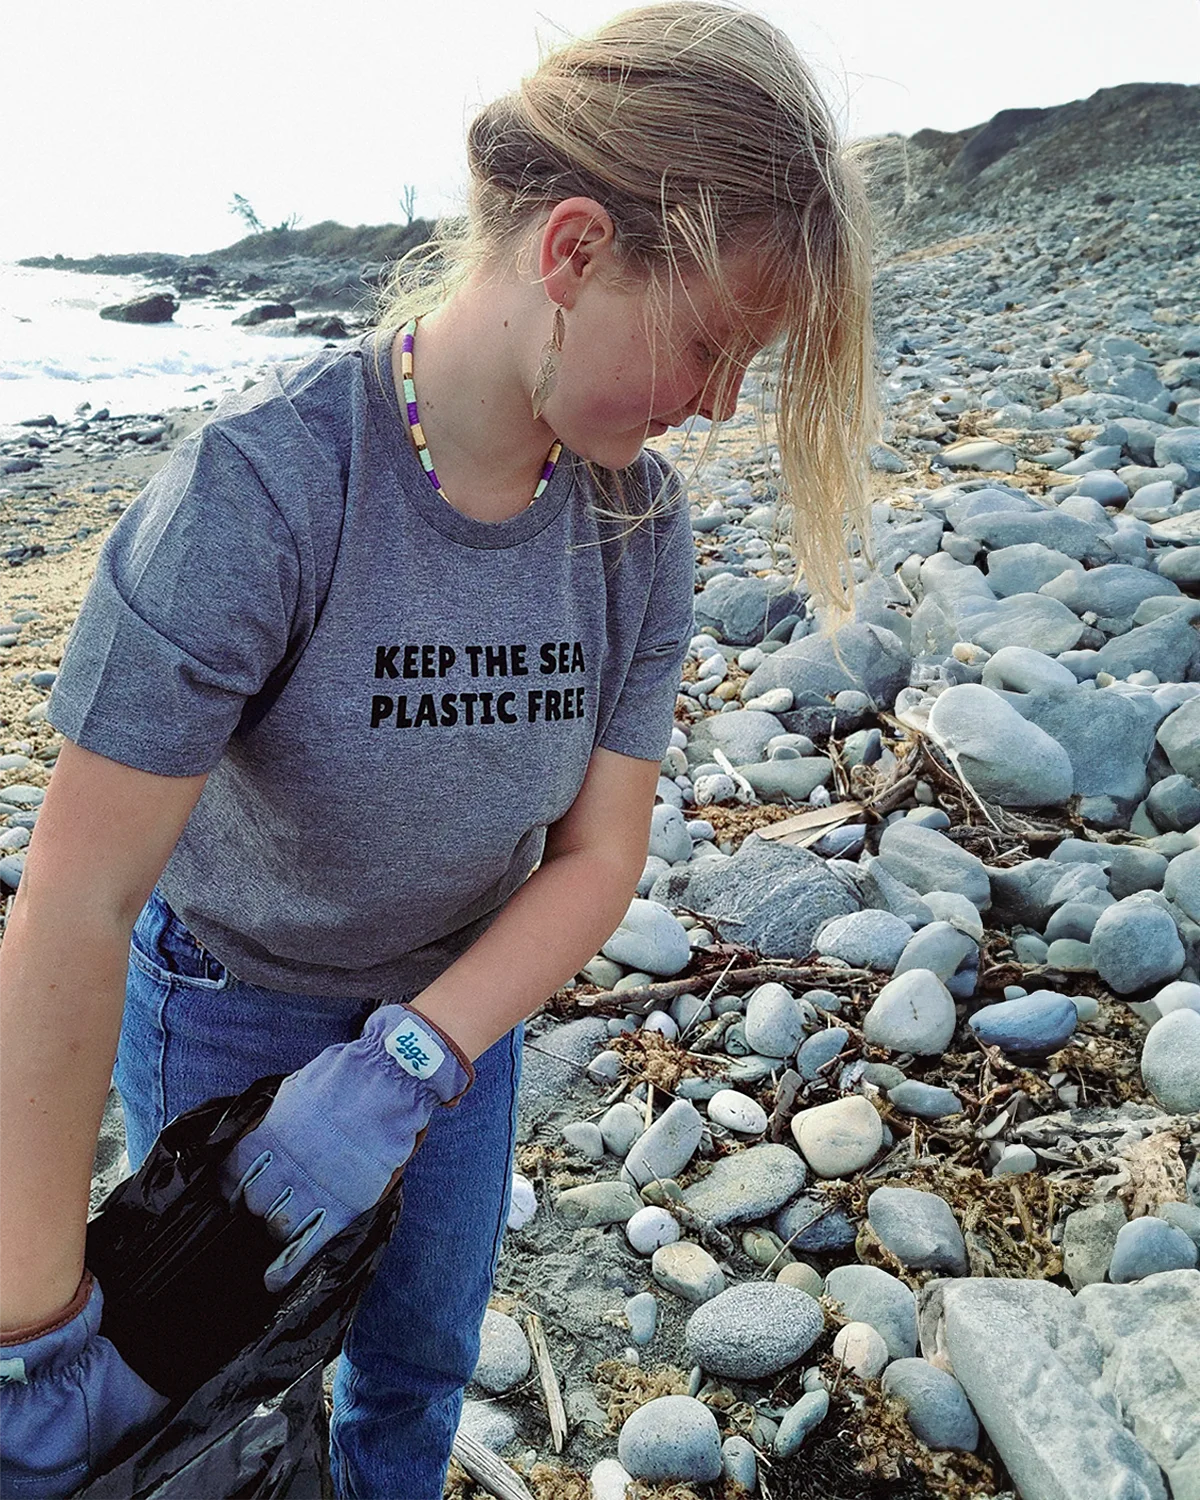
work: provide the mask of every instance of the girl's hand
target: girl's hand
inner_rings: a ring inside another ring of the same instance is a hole
[[[112,1342],[98,1333],[104,1303],[100,1285],[86,1270],[72,1303],[48,1323],[0,1334],[0,1492],[40,1500],[57,1500],[78,1490],[102,1458],[132,1431],[150,1423],[169,1403],[126,1364]]]
[[[329,1047],[304,1067],[284,1079],[262,1121],[239,1141],[221,1168],[220,1187],[232,1206],[242,1200],[286,1246],[262,1278],[269,1291],[280,1291],[337,1234],[378,1201],[417,1148],[436,1106],[455,1104],[474,1082],[474,1067],[448,1035],[403,1003],[383,1006],[372,1014],[358,1040]]]

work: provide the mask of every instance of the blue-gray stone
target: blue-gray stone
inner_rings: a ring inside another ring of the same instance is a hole
[[[813,1034],[800,1047],[796,1057],[796,1067],[804,1081],[811,1081],[817,1077],[822,1067],[838,1056],[849,1041],[849,1034],[844,1027],[833,1027]]]
[[[741,1282],[709,1299],[689,1317],[684,1333],[689,1358],[711,1373],[745,1381],[773,1375],[795,1363],[811,1348],[823,1330],[824,1317],[819,1303],[803,1290],[776,1282]]]
[[[710,579],[695,598],[695,620],[698,628],[710,626],[718,630],[723,640],[731,644],[748,645],[760,642],[768,630],[795,610],[799,598],[780,580],[767,580],[754,576],[738,576],[728,573],[721,573]]]
[[[984,1045],[995,1045],[1014,1056],[1045,1057],[1063,1047],[1077,1028],[1077,1009],[1071,1001],[1050,991],[1042,990],[1026,996],[985,1006],[970,1017],[969,1024]]]
[[[1090,941],[1093,961],[1102,979],[1115,993],[1124,995],[1174,978],[1183,967],[1186,955],[1173,918],[1147,897],[1133,896],[1120,901],[1103,911],[1095,924]]]
[[[1028,592],[1037,592],[1042,586],[1068,569],[1082,571],[1082,564],[1064,553],[1053,550],[1033,541],[992,550],[987,557],[987,581],[997,596],[1002,597]]]
[[[991,902],[991,885],[987,871],[980,859],[935,830],[923,828],[907,819],[902,819],[887,826],[880,839],[879,858],[887,872],[921,895],[934,891],[952,891],[964,895],[981,911]]]
[[[886,628],[869,624],[848,624],[836,633],[837,655],[831,636],[808,636],[775,652],[753,672],[742,690],[747,700],[779,686],[790,687],[798,700],[801,693],[810,692],[828,697],[844,689],[861,689],[876,703],[890,708],[901,688],[908,684],[911,657],[898,636]]]
[[[803,1194],[777,1214],[773,1222],[775,1230],[783,1240],[790,1242],[789,1248],[796,1253],[819,1254],[832,1253],[854,1245],[857,1229],[842,1207],[821,1194]]]
[[[765,839],[751,833],[729,859],[696,861],[659,878],[651,889],[651,899],[667,906],[679,905],[717,922],[724,938],[756,949],[764,957],[805,957],[811,950],[816,932],[827,919],[859,909],[859,901],[819,858],[806,850]]]
[[[1180,611],[1174,611],[1160,619],[1112,638],[1096,654],[1090,665],[1089,676],[1105,670],[1118,678],[1125,678],[1138,671],[1150,669],[1161,681],[1186,682],[1200,657],[1200,637]]]
[[[906,1409],[908,1423],[915,1435],[931,1449],[975,1452],[979,1438],[979,1425],[962,1388],[953,1376],[920,1358],[896,1360],[888,1366],[882,1377],[883,1392],[901,1402]]]
[[[957,1095],[948,1089],[927,1084],[917,1080],[906,1080],[888,1090],[888,1099],[900,1112],[929,1120],[934,1120],[962,1113],[962,1105]]]
[[[828,1392],[823,1389],[807,1393],[786,1412],[781,1422],[773,1444],[774,1453],[780,1458],[789,1457],[796,1453],[810,1434],[824,1419],[828,1412],[830,1402]]]
[[[1065,572],[1042,586],[1041,593],[1057,600],[1079,615],[1089,611],[1108,617],[1132,616],[1139,604],[1149,597],[1178,594],[1177,585],[1145,569],[1122,564],[1111,564],[1084,571]]]
[[[645,1291],[636,1294],[626,1302],[625,1311],[630,1327],[631,1340],[635,1346],[644,1346],[653,1338],[657,1325],[658,1302],[653,1293]]]
[[[970,955],[979,955],[975,940],[948,921],[934,921],[910,936],[894,969],[897,975],[913,969],[925,969],[933,972],[945,983],[956,973]]]
[[[968,1274],[968,1261],[962,1233],[950,1207],[938,1194],[910,1188],[879,1187],[868,1198],[868,1219],[880,1242],[909,1270],[941,1270],[955,1277]]]
[[[1200,788],[1188,778],[1178,774],[1173,774],[1156,783],[1150,790],[1146,799],[1147,811],[1159,830],[1185,832],[1200,824]]]
[[[1003,696],[979,684],[967,683],[944,690],[935,701],[927,723],[931,737],[947,752],[960,774],[981,797],[1005,807],[1028,808],[1064,804],[1074,789],[1074,770],[1065,749],[1051,736],[1026,719]]]
[[[1155,1210],[1155,1215],[1187,1234],[1200,1252],[1200,1205],[1180,1202],[1163,1202]]]
[[[651,1399],[636,1409],[624,1422],[618,1440],[618,1460],[632,1477],[640,1479],[709,1483],[721,1476],[722,1467],[720,1431],[715,1416],[708,1406],[690,1395],[668,1395]]]
[[[1118,1232],[1109,1269],[1109,1280],[1114,1283],[1127,1283],[1164,1271],[1193,1269],[1197,1266],[1198,1247],[1186,1232],[1162,1219],[1147,1216],[1135,1219],[1123,1226]]]
[[[742,709],[731,715],[711,715],[699,721],[692,730],[685,752],[689,767],[689,775],[701,774],[700,767],[711,761],[715,772],[720,772],[720,765],[712,761],[712,750],[719,748],[735,765],[753,762],[763,757],[767,743],[783,731],[778,716],[759,710]]]
[[[719,1227],[730,1223],[761,1220],[774,1212],[804,1188],[807,1173],[804,1161],[790,1145],[762,1143],[733,1152],[717,1161],[705,1176],[684,1190],[683,1198],[687,1208]]]
[[[1060,939],[1069,939],[1088,944],[1097,919],[1105,908],[1114,903],[1108,893],[1096,892],[1096,903],[1083,900],[1074,900],[1066,902],[1053,913],[1045,928],[1044,935],[1048,943]]]
[[[824,956],[839,958],[854,966],[891,972],[914,933],[909,923],[887,911],[871,908],[831,920],[816,937],[816,950]]]
[[[834,1268],[826,1278],[826,1295],[841,1304],[846,1320],[866,1322],[882,1335],[893,1360],[914,1356],[917,1346],[916,1302],[913,1292],[899,1279],[876,1267],[860,1265],[847,1265]]]
[[[1190,487],[1200,482],[1200,427],[1184,427],[1163,432],[1157,439],[1154,448],[1154,463],[1160,467],[1170,463],[1180,464],[1187,472],[1186,482]]]
[[[1054,509],[1032,513],[1010,512],[969,517],[955,528],[956,533],[990,549],[999,549],[1020,544],[1035,542],[1079,560],[1108,561],[1112,554],[1095,526]]]
[[[1077,687],[1031,692],[1013,700],[1013,706],[1022,717],[1052,737],[1065,751],[1074,772],[1074,794],[1081,796],[1107,796],[1134,800],[1142,797],[1146,782],[1146,766],[1154,746],[1155,718],[1129,698],[1115,693]]]

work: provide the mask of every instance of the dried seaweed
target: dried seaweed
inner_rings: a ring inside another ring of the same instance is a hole
[[[633,1082],[646,1082],[668,1093],[672,1093],[683,1076],[720,1076],[724,1067],[718,1060],[705,1058],[692,1054],[685,1047],[656,1031],[643,1029],[618,1035],[610,1040],[610,1049],[618,1053]]]
[[[698,808],[695,815],[708,821],[714,829],[715,837],[718,844],[728,841],[737,849],[745,837],[759,828],[785,819],[794,815],[795,809],[780,803],[765,803],[761,805],[730,805],[712,804]]]
[[[641,1366],[629,1365],[617,1359],[606,1359],[594,1366],[594,1382],[597,1400],[608,1416],[608,1432],[615,1434],[619,1432],[626,1419],[648,1401],[665,1395],[688,1394],[689,1374],[672,1365],[664,1365],[653,1371]]]

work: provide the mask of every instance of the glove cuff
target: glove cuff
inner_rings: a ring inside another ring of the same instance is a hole
[[[0,1347],[7,1347],[25,1343],[59,1330],[64,1327],[81,1313],[87,1305],[92,1294],[94,1279],[91,1272],[85,1268],[79,1285],[71,1301],[66,1307],[45,1320],[16,1329],[7,1330],[0,1334]]]
[[[428,1017],[417,1011],[410,1005],[404,1004],[403,1008],[418,1019],[420,1024],[433,1031],[453,1054],[466,1077],[465,1083],[460,1083],[456,1093],[451,1097],[443,1099],[443,1103],[449,1106],[456,1104],[475,1082],[475,1072],[472,1061],[466,1056],[457,1042],[446,1032]]]
[[[455,1105],[475,1082],[475,1072],[472,1064],[455,1041],[431,1020],[404,1002],[383,1005],[368,1018],[363,1035],[381,1046],[390,1059],[413,1078],[424,1084],[441,1104]]]

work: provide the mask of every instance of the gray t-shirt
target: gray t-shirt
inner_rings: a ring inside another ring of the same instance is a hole
[[[410,994],[436,977],[484,931],[542,856],[545,829],[572,806],[594,747],[659,760],[668,746],[681,664],[693,627],[694,552],[688,510],[677,471],[650,449],[635,464],[639,512],[661,491],[664,514],[631,530],[594,513],[595,490],[580,460],[565,448],[547,488],[532,506],[497,524],[468,518],[436,494],[410,442],[390,374],[391,335],[372,334],[283,367],[220,405],[204,426],[181,443],[106,538],[48,704],[48,721],[80,746],[139,769],[174,776],[210,774],[158,886],[197,938],[240,980],[286,991],[360,999]]]

